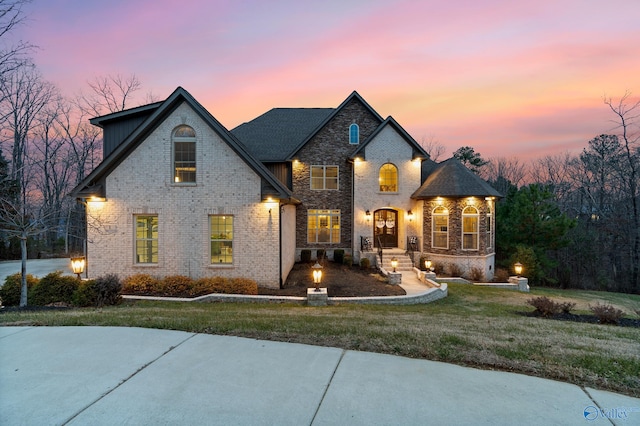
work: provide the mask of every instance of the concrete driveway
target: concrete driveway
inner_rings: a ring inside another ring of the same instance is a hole
[[[40,278],[50,273],[58,270],[63,272],[63,275],[73,275],[71,268],[70,258],[56,258],[54,259],[31,259],[27,260],[27,274],[30,274]],[[0,287],[4,282],[6,277],[21,272],[21,261],[4,261],[0,262]]]

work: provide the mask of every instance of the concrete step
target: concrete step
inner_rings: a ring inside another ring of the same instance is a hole
[[[398,264],[395,271],[399,271],[403,272],[408,271],[412,271],[413,267],[413,263],[410,257],[406,255],[404,250],[398,249],[384,249],[383,252],[382,267],[388,271],[392,271],[394,269],[391,265],[391,259],[395,257],[398,261]],[[378,255],[376,261],[380,264],[380,259]]]

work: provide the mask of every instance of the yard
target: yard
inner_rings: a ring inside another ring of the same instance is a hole
[[[628,319],[638,319],[634,311],[640,309],[640,296],[614,293],[558,290],[534,288],[530,294],[451,283],[448,298],[426,305],[400,306],[371,305],[367,306],[341,305],[318,308],[284,304],[224,303],[128,302],[112,307],[32,311],[0,310],[0,325],[56,325],[131,326],[169,329],[336,347],[442,361],[481,368],[502,370],[549,378],[640,397],[640,329],[637,325],[617,326],[539,318],[529,315],[534,309],[525,302],[530,298],[544,295],[554,300],[576,302],[575,314],[589,314],[589,304],[609,303],[625,311]]]

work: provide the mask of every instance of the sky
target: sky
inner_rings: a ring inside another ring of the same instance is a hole
[[[414,1],[372,0],[251,0],[34,0],[24,8],[28,20],[11,36],[39,46],[32,56],[44,78],[56,84],[66,97],[88,91],[88,82],[99,76],[135,74],[143,85],[132,107],[142,104],[149,95],[160,101],[181,85],[229,130],[275,107],[336,107],[355,90],[383,117],[392,116],[419,142],[436,141],[446,148],[445,158],[462,146],[470,146],[485,158],[518,157],[527,160],[582,150],[595,135],[613,132],[615,118],[603,101],[606,96],[617,100],[629,90],[635,98],[640,94],[640,0],[436,0]]]

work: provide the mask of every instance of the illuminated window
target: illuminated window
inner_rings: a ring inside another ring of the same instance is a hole
[[[338,180],[339,170],[338,166],[321,166],[311,166],[311,190],[338,190]]]
[[[349,130],[349,143],[352,144],[359,144],[359,126],[355,123],[350,125]]]
[[[233,216],[213,215],[210,218],[210,234],[211,264],[233,264]]]
[[[322,210],[310,209],[308,212],[308,243],[340,243],[340,210]]]
[[[493,246],[493,241],[494,237],[492,220],[493,216],[492,213],[491,206],[488,206],[487,209],[486,221],[487,243],[487,247],[490,248]]]
[[[381,192],[397,192],[398,177],[398,173],[397,168],[394,164],[386,163],[380,168],[379,173],[379,187]]]
[[[437,248],[448,249],[448,227],[449,215],[448,211],[445,207],[439,206],[432,211],[432,247]]]
[[[462,213],[462,233],[462,250],[478,250],[478,236],[479,238],[478,225],[479,219],[478,210],[472,206],[466,206]]]
[[[196,138],[195,131],[190,127],[185,125],[181,125],[174,130],[172,139],[173,141],[174,168],[174,183],[196,183]]]
[[[135,217],[136,229],[135,262],[138,264],[154,264],[158,262],[158,217],[156,216],[140,215]]]

